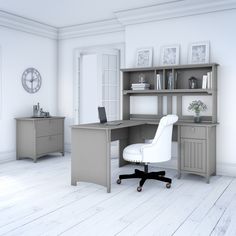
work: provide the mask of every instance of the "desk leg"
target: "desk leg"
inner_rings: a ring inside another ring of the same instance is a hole
[[[120,140],[119,141],[119,167],[121,167],[128,164],[128,162],[123,159],[123,151],[126,146],[128,146],[128,139],[122,139]]]
[[[180,179],[181,177],[181,173],[182,172],[178,171],[177,178]]]
[[[110,130],[101,129],[97,129],[74,128],[72,131],[72,149],[71,172],[71,184],[75,186],[78,181],[94,183],[107,187],[107,192],[111,192],[111,179],[110,146]]]

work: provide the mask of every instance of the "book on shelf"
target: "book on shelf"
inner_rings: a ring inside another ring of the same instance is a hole
[[[134,83],[131,85],[131,89],[134,90],[142,90],[149,89],[150,85],[151,84],[145,83]]]
[[[161,75],[159,74],[156,75],[156,80],[157,90],[161,90],[162,89],[161,82]]]
[[[212,72],[207,72],[207,75],[203,75],[202,82],[202,89],[212,89]]]
[[[207,75],[207,87],[208,89],[212,89],[212,72],[208,72]]]
[[[208,76],[207,75],[203,75],[202,84],[202,89],[207,89]]]
[[[149,88],[140,88],[136,87],[138,88],[132,88],[132,90],[149,90]]]
[[[133,87],[148,87],[151,85],[147,83],[134,83],[130,86]]]

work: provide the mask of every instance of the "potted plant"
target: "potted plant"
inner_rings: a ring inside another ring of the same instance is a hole
[[[203,112],[207,110],[207,106],[200,100],[197,101],[196,99],[195,101],[193,101],[189,104],[188,109],[189,111],[193,111],[195,112],[194,121],[196,123],[200,123],[201,121],[200,112]]]

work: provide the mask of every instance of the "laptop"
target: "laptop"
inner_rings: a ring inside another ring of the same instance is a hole
[[[122,124],[122,122],[120,121],[109,121],[108,123],[105,109],[105,107],[98,107],[98,111],[99,119],[101,124],[109,125],[113,125],[114,126]]]

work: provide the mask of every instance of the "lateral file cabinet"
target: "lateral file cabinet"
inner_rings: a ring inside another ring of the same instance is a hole
[[[191,124],[191,126],[184,125],[179,127],[179,150],[178,173],[179,179],[182,173],[190,173],[200,175],[206,177],[206,182],[209,183],[209,179],[210,175],[216,174],[216,127],[213,125],[197,125]]]
[[[52,117],[48,118],[16,118],[16,159],[20,159],[25,157],[32,158],[36,163],[37,158],[52,153],[58,152],[64,155],[64,117]]]

